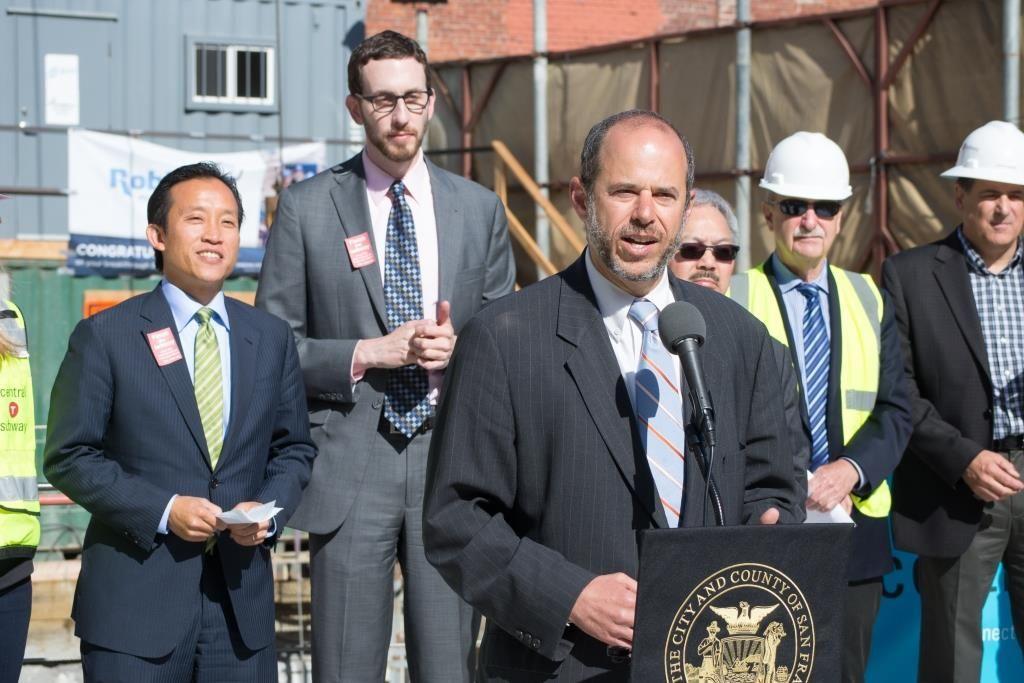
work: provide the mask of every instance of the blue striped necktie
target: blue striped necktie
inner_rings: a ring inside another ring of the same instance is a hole
[[[399,179],[391,185],[392,208],[389,217],[386,236],[384,288],[388,331],[393,331],[405,323],[423,318],[422,283],[415,229],[411,210],[406,200],[404,184]],[[411,438],[432,410],[428,400],[428,378],[425,370],[414,364],[389,370],[385,391],[384,415],[389,422],[406,436]]]
[[[803,344],[805,379],[806,377],[805,398],[811,432],[811,470],[813,471],[829,461],[827,426],[827,402],[830,367],[830,347],[824,317],[820,307],[819,287],[809,283],[801,283],[796,289],[807,299],[803,317]]]
[[[641,326],[643,337],[640,358],[635,376],[635,392],[634,407],[640,432],[654,481],[670,527],[678,527],[682,508],[685,467],[685,430],[683,426],[682,402],[678,379],[670,354],[661,343],[658,332],[658,308],[647,299],[636,299],[630,307],[629,316]]]

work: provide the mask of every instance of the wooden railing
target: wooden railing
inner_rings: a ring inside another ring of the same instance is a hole
[[[494,170],[494,191],[502,200],[508,217],[510,233],[512,237],[545,276],[554,274],[560,270],[544,253],[534,238],[525,228],[519,219],[510,208],[508,200],[508,177],[510,173],[537,205],[543,209],[551,224],[569,244],[574,254],[581,252],[584,246],[584,241],[542,192],[540,188],[503,142],[495,140],[490,143],[496,155]]]

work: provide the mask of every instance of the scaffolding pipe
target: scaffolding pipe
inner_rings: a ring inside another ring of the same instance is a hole
[[[1019,102],[1020,96],[1020,35],[1021,5],[1020,0],[1003,0],[1003,47],[1004,59],[1003,90],[1004,94],[1003,115],[1005,120],[1019,126],[1020,122]]]
[[[547,48],[546,0],[533,0],[534,42],[533,80],[534,90],[534,177],[544,197],[549,199],[549,158],[547,106],[547,76],[548,62],[546,54]],[[536,241],[545,257],[551,259],[550,231],[549,221],[542,206],[537,203],[535,226]],[[538,271],[538,279],[544,277],[543,273]]]
[[[416,39],[424,53],[429,53],[428,45],[429,33],[429,18],[427,9],[419,7],[416,11]]]
[[[735,206],[738,224],[738,240],[741,247],[738,257],[737,269],[744,270],[750,267],[751,237],[751,176],[745,172],[750,166],[750,105],[751,17],[750,0],[737,0],[736,10],[739,27],[736,38],[736,147],[735,166],[738,172],[735,183]]]

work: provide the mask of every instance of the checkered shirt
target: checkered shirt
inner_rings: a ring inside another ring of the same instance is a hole
[[[1024,265],[1022,258],[1024,247],[1019,240],[1016,253],[1007,268],[999,273],[989,271],[981,256],[966,239],[961,228],[956,231],[967,257],[969,278],[982,328],[993,387],[993,439],[1000,439],[1010,435],[1024,434]]]

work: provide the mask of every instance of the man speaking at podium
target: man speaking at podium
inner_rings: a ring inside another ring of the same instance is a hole
[[[699,432],[690,422],[679,359],[661,345],[657,328],[660,310],[679,299],[693,305],[707,322],[706,340],[701,351],[706,385],[712,389],[717,429],[717,449],[712,470],[725,524],[799,522],[803,517],[778,390],[780,378],[765,327],[724,296],[669,276],[665,266],[678,247],[693,184],[692,154],[685,139],[670,123],[655,113],[632,110],[608,117],[589,131],[581,158],[581,173],[570,185],[573,207],[585,223],[588,247],[583,255],[563,272],[492,304],[464,327],[450,365],[430,453],[424,513],[426,555],[458,593],[488,618],[477,672],[482,680],[627,680],[634,621],[640,530],[714,523],[705,512],[705,481],[694,442]]]

